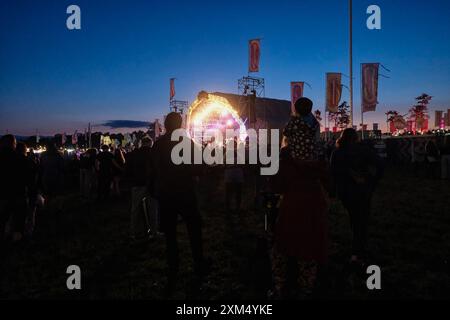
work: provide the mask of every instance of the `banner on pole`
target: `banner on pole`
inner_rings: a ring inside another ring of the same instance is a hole
[[[299,98],[303,97],[304,83],[305,82],[291,82],[291,113],[294,114],[295,114],[295,103]]]
[[[63,147],[65,145],[67,140],[66,135],[66,133],[64,132],[61,137],[61,142]]]
[[[175,94],[175,78],[171,78],[170,81],[170,100],[172,100],[174,98]]]
[[[396,128],[395,123],[392,121],[390,121],[389,124],[389,130],[391,134],[395,133],[397,129]]]
[[[72,139],[72,144],[75,145],[78,143],[78,134],[76,129],[73,135],[72,134],[72,138],[71,141]]]
[[[408,122],[407,120],[407,130],[408,132],[412,132],[413,130],[413,121],[409,120]]]
[[[427,132],[429,129],[429,119],[427,118],[425,118],[422,124],[421,128],[422,132]]]
[[[361,78],[362,84],[362,112],[376,111],[376,106],[378,103],[378,83],[379,67],[379,63],[363,63],[361,70],[362,74]]]
[[[260,40],[258,39],[253,39],[249,41],[249,72],[259,72],[260,52]]]
[[[341,84],[341,73],[327,73],[326,76],[326,111],[334,113],[338,111],[338,107],[341,96],[342,87]]]

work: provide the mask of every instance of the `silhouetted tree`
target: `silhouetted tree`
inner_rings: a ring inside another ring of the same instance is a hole
[[[423,94],[415,98],[416,102],[416,104],[412,106],[409,110],[409,120],[415,122],[416,126],[417,129],[421,130],[425,121],[425,120],[429,118],[428,113],[428,105],[433,97],[429,95],[424,93]]]

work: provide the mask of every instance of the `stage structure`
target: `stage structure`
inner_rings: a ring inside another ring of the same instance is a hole
[[[184,110],[186,110],[188,106],[188,101],[176,100],[175,97],[176,93],[175,88],[175,82],[176,78],[170,78],[170,95],[169,99],[170,111],[179,113],[182,115],[184,114]]]
[[[171,100],[170,103],[170,111],[179,113],[183,116],[185,109],[186,111],[189,105],[188,101],[175,100]]]
[[[264,78],[249,76],[245,76],[238,80],[238,93],[240,97],[239,100],[239,110],[246,110],[242,115],[244,117],[248,127],[254,127],[257,120],[255,107],[256,103],[256,98],[265,98],[265,82]]]
[[[243,120],[226,98],[216,95],[201,91],[198,95],[197,99],[192,103],[188,111],[187,118],[187,130],[194,141],[200,144],[212,143],[218,132],[222,133],[222,138],[226,139],[226,129],[233,129],[239,132],[237,139],[244,142],[247,136],[245,124]]]

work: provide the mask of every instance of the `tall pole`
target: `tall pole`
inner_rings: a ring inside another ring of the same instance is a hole
[[[350,124],[353,129],[354,122],[353,113],[353,63],[352,50],[353,52],[352,43],[353,38],[352,31],[352,0],[349,0],[349,63],[350,85]]]
[[[91,132],[91,125],[89,122],[88,127],[88,146],[90,150],[92,147]]]

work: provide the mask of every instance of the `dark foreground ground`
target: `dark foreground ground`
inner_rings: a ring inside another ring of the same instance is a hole
[[[128,239],[129,231],[128,197],[102,204],[88,204],[74,193],[64,197],[64,212],[56,217],[48,210],[43,211],[39,217],[37,230],[33,242],[12,248],[2,263],[0,275],[0,298],[5,299],[29,298],[150,299],[161,299],[165,280],[164,273],[165,261],[163,237],[149,243],[131,246]],[[370,241],[371,263],[379,265],[382,270],[382,290],[368,291],[365,284],[365,279],[357,275],[348,275],[345,271],[345,265],[350,253],[350,233],[347,215],[338,202],[333,202],[329,215],[331,238],[331,255],[329,264],[320,278],[320,287],[302,291],[299,298],[329,298],[336,299],[359,298],[365,299],[396,298],[450,298],[450,183],[424,177],[426,173],[413,175],[408,167],[389,168],[374,197]],[[268,292],[260,287],[255,276],[255,249],[258,237],[263,234],[263,216],[254,210],[252,187],[247,185],[244,199],[248,200],[240,215],[225,213],[223,197],[223,184],[219,181],[212,179],[199,186],[201,212],[204,218],[204,234],[205,252],[213,261],[212,269],[200,294],[195,297],[202,299],[246,299],[265,298]],[[182,269],[175,299],[195,298],[190,294],[191,270],[190,251],[184,224],[179,224],[179,237]],[[82,290],[74,292],[66,289],[66,267],[73,264],[81,266],[82,278]]]

